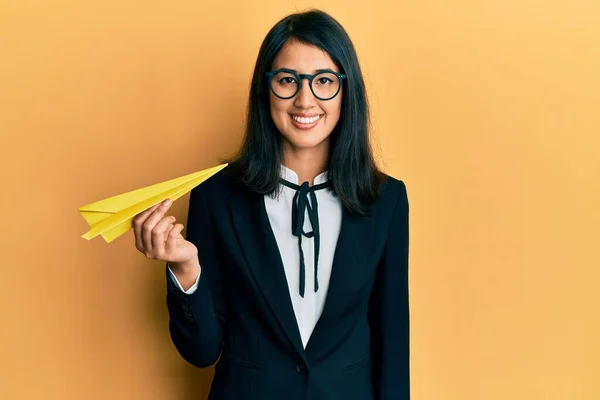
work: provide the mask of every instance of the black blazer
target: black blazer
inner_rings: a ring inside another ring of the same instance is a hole
[[[232,179],[225,168],[191,191],[186,238],[198,247],[201,272],[198,289],[189,296],[174,285],[167,272],[167,303],[170,319],[169,325],[172,341],[184,359],[198,367],[211,366],[218,358],[209,398],[213,400],[408,400],[410,396],[409,382],[408,201],[404,183],[388,176],[382,196],[374,206],[370,215],[365,217],[351,216],[344,210],[341,231],[335,252],[330,284],[323,312],[305,349],[301,341],[278,248],[268,218],[262,196],[243,187]]]

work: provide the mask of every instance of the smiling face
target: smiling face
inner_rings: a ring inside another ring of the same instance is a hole
[[[320,100],[313,95],[307,79],[301,79],[300,89],[295,96],[289,99],[282,99],[276,96],[270,90],[270,110],[271,116],[277,128],[284,138],[284,152],[310,149],[318,151],[328,151],[329,137],[340,117],[342,97],[342,87],[339,92],[332,100]],[[293,40],[286,43],[277,56],[272,66],[272,70],[283,68],[293,70],[300,74],[314,74],[320,70],[328,69],[336,72],[340,72],[327,53],[317,47]],[[293,75],[287,74],[282,78],[281,76],[274,78],[273,85],[288,85],[294,81]],[[312,87],[318,92],[317,86],[330,84],[327,79],[316,78]]]

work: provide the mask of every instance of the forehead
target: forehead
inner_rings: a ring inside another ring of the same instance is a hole
[[[312,73],[316,70],[323,69],[330,69],[339,72],[335,64],[327,53],[323,50],[315,46],[293,40],[285,43],[278,54],[273,63],[272,69],[287,68],[292,69],[302,73]]]

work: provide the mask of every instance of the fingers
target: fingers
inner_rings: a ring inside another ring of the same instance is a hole
[[[183,237],[181,234],[182,230],[184,229],[184,225],[180,223],[179,224],[175,224],[172,228],[167,237],[165,240],[182,238]]]
[[[142,252],[147,256],[151,253],[153,248],[152,239],[152,232],[156,225],[163,219],[164,215],[172,203],[172,202],[169,198],[161,203],[157,204],[150,208],[136,215],[132,221],[137,249]],[[172,222],[169,217],[167,220],[166,224]],[[166,230],[166,226],[161,226],[160,229]]]
[[[160,204],[158,208],[154,210],[142,224],[142,243],[145,250],[151,252],[153,251],[152,242],[152,231],[155,226],[163,217],[166,212],[169,208],[171,204],[168,198],[167,200]]]
[[[160,205],[160,203],[138,214],[133,218],[132,223],[133,228],[134,232],[135,242],[136,248],[140,251],[144,251],[143,245],[142,234],[142,226],[145,221],[151,213],[155,211]]]
[[[184,228],[184,224],[178,223],[173,226],[168,233],[166,237],[165,248],[165,252],[168,254],[172,254],[176,251],[178,238],[182,238],[181,232]]]
[[[160,258],[164,255],[165,245],[165,241],[166,233],[168,233],[176,219],[175,217],[171,216],[166,216],[159,221],[154,227],[151,232],[152,252],[155,257]]]

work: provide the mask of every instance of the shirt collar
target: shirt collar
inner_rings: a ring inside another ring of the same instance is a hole
[[[281,163],[281,177],[286,180],[290,182],[299,185],[302,184],[298,182],[298,176],[296,172],[285,166]],[[327,182],[328,180],[328,169],[315,177],[313,184],[315,185]]]

